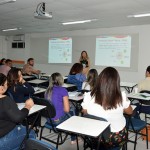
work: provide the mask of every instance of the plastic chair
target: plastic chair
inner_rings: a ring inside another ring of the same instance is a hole
[[[142,113],[145,115],[145,120],[148,125],[149,124],[150,124],[150,123],[148,123],[148,120],[146,119],[150,119],[150,115],[149,117],[150,113],[150,101],[140,100],[139,109],[139,114]],[[150,91],[144,90],[139,93],[146,93],[150,94]]]
[[[127,121],[126,126],[129,134],[129,131],[135,133],[135,137],[134,141],[130,139],[128,134],[128,141],[134,143],[134,150],[136,150],[136,146],[138,138],[136,137],[139,135],[141,135],[146,136],[146,140],[147,150],[148,148],[148,132],[146,124],[146,122],[140,119],[137,119],[131,116],[127,115],[126,116],[126,123]],[[141,130],[145,128],[146,130],[146,134],[142,134],[141,131]]]
[[[51,102],[46,99],[42,98],[34,97],[33,98],[35,104],[47,106],[44,110],[41,111],[41,116],[45,117],[45,119],[46,117],[48,121],[42,126],[41,125],[40,140],[43,139],[55,144],[56,144],[56,148],[58,148],[58,145],[60,145],[64,143],[68,135],[66,133],[65,136],[62,136],[62,132],[60,132],[56,129],[56,125],[53,123],[51,118],[54,118],[56,114],[56,112],[55,108]],[[45,128],[50,130],[50,133],[44,136],[43,133],[43,131]]]
[[[96,149],[98,143],[98,139],[97,138],[95,139],[96,138],[87,137],[83,137],[84,141],[84,150],[88,148],[90,148],[92,150],[92,149]],[[87,114],[82,117],[84,117],[88,118],[93,119],[104,121],[108,121],[106,119],[91,115]],[[107,128],[103,133],[101,137],[101,138],[105,138],[103,137],[108,138],[110,133],[110,128]]]
[[[118,150],[122,149],[123,150],[127,150],[127,140],[126,138],[123,142],[122,140],[122,143],[118,145],[110,147],[106,147],[108,146],[102,143],[100,143],[100,149],[107,150]],[[92,148],[90,149],[93,150],[93,148],[97,147],[98,141],[98,139],[90,138],[89,137],[87,138],[86,136],[84,144],[84,149],[88,148],[88,147]],[[101,136],[101,139],[105,140],[104,141],[108,139],[110,136],[111,131],[110,130],[110,126],[104,130]],[[98,120],[103,121],[107,121],[107,120],[101,117],[94,116],[92,115],[87,114],[82,117],[84,117]]]
[[[25,147],[24,150],[57,150],[55,147],[43,141],[38,140],[36,139],[31,138],[27,139],[25,143]]]

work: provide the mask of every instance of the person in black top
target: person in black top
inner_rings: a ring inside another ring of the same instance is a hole
[[[32,100],[33,99],[30,99],[26,100],[25,107],[21,110],[18,109],[17,105],[14,101],[4,94],[6,92],[7,88],[7,79],[5,75],[1,73],[0,74],[0,150],[13,150],[13,149],[17,150],[22,142],[26,134],[26,127],[19,125],[28,115],[30,109],[31,109],[34,104]],[[35,134],[32,130],[29,135],[29,137],[35,138]]]
[[[7,77],[8,81],[8,90],[7,92],[12,96],[16,103],[22,103],[24,102],[31,97],[34,93],[35,92],[33,87],[27,82],[24,80],[22,74],[20,70],[16,68],[12,68],[8,73]]]
[[[79,64],[80,62],[83,66],[83,73],[86,74],[88,73],[90,66],[90,60],[86,51],[82,51],[81,54],[79,61]]]
[[[88,55],[86,51],[82,51],[81,54],[79,61],[83,66],[85,69],[85,67],[89,67],[90,65],[90,61]]]

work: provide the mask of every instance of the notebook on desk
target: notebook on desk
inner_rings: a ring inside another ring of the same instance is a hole
[[[39,90],[39,87],[34,87],[34,90],[35,92]]]
[[[79,92],[75,91],[73,92],[68,92],[69,97],[75,97],[79,95]]]
[[[140,93],[140,95],[146,98],[146,97],[150,97],[150,94],[148,93]]]

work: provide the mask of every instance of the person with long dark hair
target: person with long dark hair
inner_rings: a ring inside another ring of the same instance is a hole
[[[83,65],[79,63],[75,63],[70,70],[67,80],[67,83],[75,84],[76,85],[78,90],[81,90],[82,88],[82,84],[86,79],[85,73],[84,75],[83,72]]]
[[[102,71],[98,77],[98,79],[96,85],[91,92],[85,93],[85,95],[83,103],[82,102],[83,112],[85,113],[106,119],[110,123],[110,127],[111,131],[110,136],[106,141],[103,141],[106,145],[111,147],[119,145],[124,139],[125,141],[127,131],[126,130],[125,125],[126,127],[126,122],[125,118],[123,114],[125,113],[128,114],[132,114],[132,107],[130,106],[130,102],[126,97],[125,92],[121,93],[120,86],[120,78],[118,73],[116,69],[111,67],[107,67]]]
[[[90,69],[87,75],[87,77],[86,81],[83,82],[82,86],[82,90],[86,90],[91,91],[94,87],[96,84],[98,76],[98,73],[96,69]]]
[[[35,92],[33,87],[27,82],[24,80],[22,74],[20,70],[16,68],[12,68],[8,73],[7,77],[8,79],[8,91],[12,96],[16,103],[22,103],[24,102],[31,97],[34,93]]]
[[[83,73],[86,74],[88,73],[90,66],[90,61],[87,51],[82,51],[79,59],[79,64],[80,62],[83,66]]]

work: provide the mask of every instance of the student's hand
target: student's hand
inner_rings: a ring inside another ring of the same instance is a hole
[[[87,114],[87,110],[86,109],[82,109],[81,113],[82,112],[85,116]]]
[[[30,97],[27,101],[26,99],[25,105],[25,109],[26,108],[29,110],[33,107],[34,103],[32,99]]]

